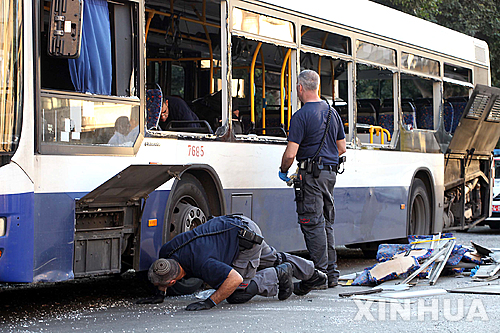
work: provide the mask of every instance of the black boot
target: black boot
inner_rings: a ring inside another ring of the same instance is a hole
[[[277,274],[279,286],[278,299],[280,300],[284,300],[290,297],[293,291],[293,280],[292,282],[293,274],[293,266],[287,262],[282,264],[275,267]]]
[[[301,296],[305,295],[313,289],[327,289],[327,284],[328,278],[326,274],[316,269],[313,275],[309,280],[294,283],[294,289],[293,291],[295,295]]]

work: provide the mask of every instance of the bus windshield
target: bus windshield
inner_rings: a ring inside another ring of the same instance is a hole
[[[21,62],[22,60],[22,14],[21,4],[14,0],[7,0],[1,2],[0,9],[0,94],[0,154],[5,154],[12,155],[16,149],[20,135],[21,116],[22,90]]]

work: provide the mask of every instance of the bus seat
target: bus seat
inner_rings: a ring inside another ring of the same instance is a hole
[[[394,126],[394,112],[393,99],[389,99],[385,98],[380,108],[377,120],[378,121],[378,125],[388,130],[391,134],[392,135],[393,134]]]
[[[402,99],[401,104],[402,102],[403,124],[412,129],[417,128],[416,119],[416,107],[414,102],[413,99]]]
[[[268,116],[270,117],[266,117],[266,127],[273,127],[277,128],[281,127],[281,122],[280,117],[274,116]]]
[[[380,107],[380,100],[376,99],[357,99],[357,123],[372,125],[376,125],[377,118]]]
[[[459,102],[454,105],[454,115],[453,122],[452,133],[455,131],[461,118],[464,111],[467,105],[467,102]]]
[[[374,116],[358,115],[357,118],[357,123],[367,124],[371,125],[375,125],[375,118]]]
[[[391,134],[392,135],[393,134],[394,124],[394,115],[391,113],[384,113],[379,115],[378,125],[388,130]]]
[[[434,128],[433,123],[433,106],[431,105],[424,105],[419,108],[418,107],[417,118],[417,128],[422,129],[432,129]]]
[[[393,134],[394,124],[394,114],[385,113],[384,114],[380,114],[379,119],[379,125],[384,128],[388,130],[391,134],[392,135]],[[414,128],[414,118],[412,114],[404,113],[403,114],[403,124],[408,126],[409,124],[410,128]]]
[[[443,116],[445,132],[446,131],[451,133],[452,127],[453,127],[454,117],[454,113],[455,113],[453,105],[449,102],[445,102],[444,107]]]
[[[342,101],[336,101],[334,107],[336,109],[342,120],[343,124],[347,124],[348,122],[348,104]]]
[[[462,115],[463,111],[464,111],[468,101],[468,98],[462,97],[453,97],[446,100],[445,101],[444,114],[445,128],[447,132],[453,133],[457,127]]]
[[[433,120],[433,106],[431,98],[419,98],[415,100],[417,110],[416,115],[416,121],[418,129],[434,129]]]
[[[147,126],[146,124],[148,130],[157,130],[159,129],[158,125],[159,123],[162,105],[162,91],[159,89],[148,89],[146,92],[146,99],[147,121]]]
[[[403,113],[403,124],[412,126],[411,127],[411,128],[415,128],[415,118],[413,114]]]

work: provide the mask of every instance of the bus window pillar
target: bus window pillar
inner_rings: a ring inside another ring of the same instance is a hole
[[[440,118],[442,113],[443,97],[443,83],[439,81],[433,81],[433,129],[437,129],[439,124]]]
[[[400,116],[402,113],[401,100],[399,92],[399,79],[400,75],[397,71],[393,73],[393,110],[394,116],[393,129],[393,133],[397,133],[399,130],[399,122]],[[401,117],[403,120],[402,115]],[[393,142],[395,142],[394,139]]]
[[[347,67],[348,67],[347,73],[348,81],[347,79],[348,85],[348,125],[349,123],[348,130],[348,136],[346,141],[352,142],[355,134],[355,122],[357,111],[357,107],[355,102],[356,90],[356,84],[355,86],[356,78],[356,74],[355,67],[353,62],[349,62]]]
[[[231,41],[229,29],[229,24],[221,24],[221,81],[223,82],[222,87],[222,123],[223,125],[228,123],[228,116],[231,112],[227,111],[232,109],[232,103],[230,97],[228,100],[228,96],[232,96],[231,93],[232,72],[230,58],[231,60]],[[225,22],[229,22],[229,6],[227,1],[221,1],[221,23]]]
[[[285,96],[289,94],[285,91],[285,72],[287,67],[287,63],[289,60],[291,52],[291,48],[290,50],[289,48],[285,56],[282,64],[280,80],[280,107],[281,115],[280,119],[282,128],[285,128],[285,115],[284,110]]]
[[[290,60],[292,65],[291,70],[291,77],[289,97],[291,104],[290,102],[291,115],[295,114],[295,111],[299,109],[299,102],[296,91],[297,79],[298,73],[300,73],[300,63],[298,57],[298,52],[296,50],[292,50],[290,56]]]

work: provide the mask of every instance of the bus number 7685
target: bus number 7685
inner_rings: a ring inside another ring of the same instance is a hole
[[[201,157],[205,156],[204,155],[203,146],[189,145],[188,146],[188,156]]]

